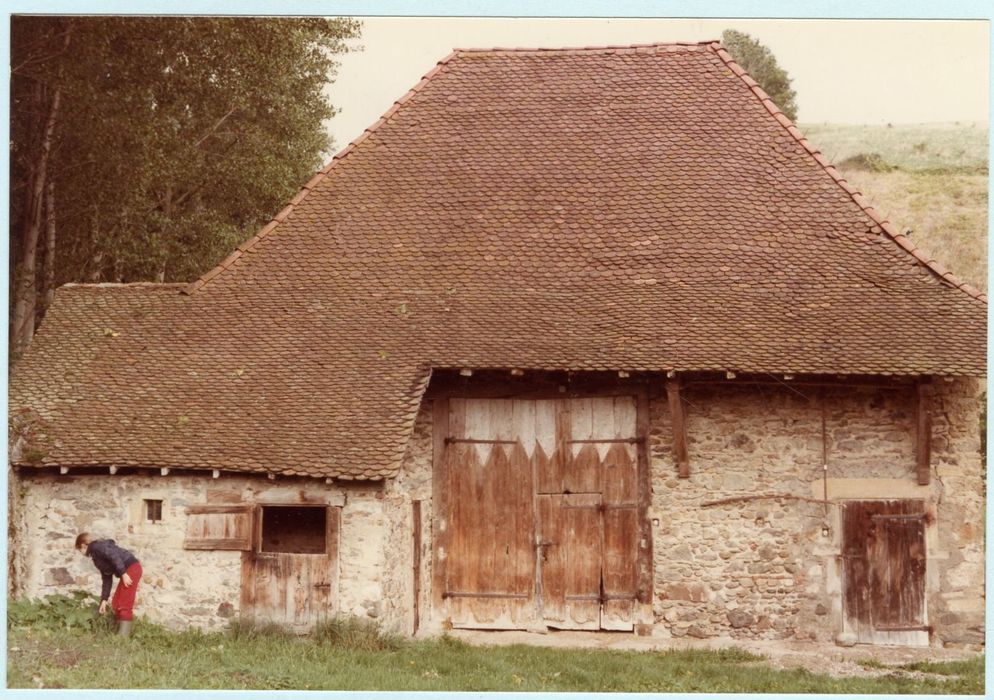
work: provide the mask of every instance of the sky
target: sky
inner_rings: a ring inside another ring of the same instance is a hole
[[[769,47],[793,80],[799,106],[798,123],[888,124],[962,121],[987,123],[989,103],[989,22],[985,20],[806,20],[445,18],[363,17],[362,39],[352,43],[363,48],[340,58],[339,75],[328,91],[339,112],[328,124],[338,150],[354,140],[454,48],[587,46],[719,39],[723,29],[732,28],[748,32]]]

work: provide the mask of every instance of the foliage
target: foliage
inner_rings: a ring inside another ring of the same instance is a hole
[[[305,689],[447,691],[594,691],[671,692],[966,693],[983,693],[983,657],[961,662],[931,664],[912,674],[897,668],[867,673],[865,677],[834,677],[798,669],[773,669],[764,658],[740,649],[649,651],[617,651],[539,647],[522,645],[478,647],[448,636],[431,639],[406,641],[391,649],[368,650],[271,629],[236,635],[229,632],[169,631],[138,619],[130,643],[123,645],[118,637],[79,630],[64,630],[54,633],[33,627],[13,626],[8,631],[8,682],[11,687]],[[342,627],[356,629],[353,622],[343,620]]]
[[[747,33],[729,29],[722,32],[722,44],[733,58],[760,86],[787,117],[794,121],[797,117],[796,93],[791,87],[791,80],[785,70],[780,67],[775,57],[769,49]]]
[[[353,617],[336,617],[319,624],[315,629],[313,633],[315,640],[322,644],[339,648],[363,651],[373,651],[398,650],[403,644],[403,639],[399,636],[384,633],[373,620],[364,620]]]
[[[857,170],[873,172],[890,172],[896,168],[889,163],[878,153],[858,153],[836,164],[836,167],[843,171],[850,170]]]
[[[109,629],[112,616],[98,614],[99,598],[85,591],[75,590],[68,595],[60,594],[51,594],[42,599],[13,600],[8,602],[8,625],[12,627],[27,627],[37,630],[53,631],[68,630],[100,631]]]
[[[336,112],[326,97],[326,85],[335,76],[335,55],[347,50],[346,40],[358,36],[358,23],[350,19],[291,18],[14,16],[12,20],[11,145],[11,272],[19,271],[29,255],[31,217],[54,221],[58,244],[54,248],[54,283],[105,281],[188,281],[207,271],[269,218],[312,174],[331,145],[324,123]],[[53,184],[51,217],[28,195],[41,176]],[[53,118],[48,169],[42,166],[48,116]],[[38,274],[37,287],[50,286]],[[46,248],[44,233],[37,245]]]

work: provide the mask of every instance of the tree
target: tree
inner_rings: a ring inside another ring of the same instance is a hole
[[[796,122],[797,114],[796,93],[791,87],[791,80],[786,71],[780,67],[775,57],[769,49],[747,33],[729,29],[722,32],[722,44],[737,63],[753,78],[787,117]]]
[[[208,270],[266,221],[311,175],[331,146],[324,123],[336,112],[324,93],[336,70],[335,55],[347,50],[346,40],[358,36],[359,24],[351,19],[288,18],[272,19],[161,17],[14,17],[12,22],[11,143],[11,350],[14,357],[28,344],[55,286],[72,281],[188,281]]]

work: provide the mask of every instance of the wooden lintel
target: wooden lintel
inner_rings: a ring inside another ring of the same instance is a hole
[[[917,478],[919,485],[926,485],[930,483],[931,448],[932,432],[932,408],[934,388],[929,378],[924,378],[917,384],[917,423],[916,446],[916,458]]]
[[[673,438],[673,451],[678,470],[678,477],[687,479],[690,475],[689,462],[686,440],[686,429],[684,407],[680,396],[681,386],[679,378],[671,378],[666,380],[666,386]]]

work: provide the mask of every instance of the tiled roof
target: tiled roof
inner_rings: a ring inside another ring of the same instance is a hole
[[[582,370],[602,369],[802,373],[983,375],[987,298],[939,268],[870,208],[716,43],[559,50],[456,50],[306,185],[274,221],[181,295],[145,287],[64,289],[14,378],[12,404],[32,407],[45,417],[56,440],[41,463],[68,465],[101,464],[218,468],[357,478],[389,478],[398,466],[431,366]],[[134,304],[154,309],[119,334],[88,337],[82,362],[64,359],[58,350],[80,334],[111,325]],[[67,363],[80,365],[73,379],[57,380]]]

